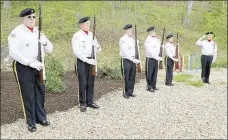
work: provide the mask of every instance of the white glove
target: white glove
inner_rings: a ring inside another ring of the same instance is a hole
[[[161,57],[157,57],[158,62],[159,61],[163,61],[163,58]]]
[[[208,35],[203,35],[203,37],[202,38],[208,37],[206,36]]]
[[[173,57],[173,61],[179,62],[178,61],[178,59],[174,58]]]
[[[43,65],[41,62],[37,61],[33,62],[30,62],[28,65],[33,68],[37,69],[39,71],[42,69]]]
[[[47,40],[45,36],[43,35],[42,35],[39,40],[40,43],[44,46],[48,45],[47,44]]]
[[[165,45],[164,44],[160,47],[165,48]]]
[[[137,38],[137,44],[139,44],[139,40]]]
[[[98,50],[100,47],[100,45],[96,42],[98,41],[92,40],[92,46],[96,47]]]
[[[85,62],[92,65],[96,65],[96,60],[92,59],[86,59],[86,61]]]
[[[137,59],[133,59],[133,63],[139,64],[141,62]]]

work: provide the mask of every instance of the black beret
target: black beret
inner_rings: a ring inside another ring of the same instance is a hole
[[[23,10],[19,15],[19,17],[23,17],[29,15],[36,12],[35,11],[35,10],[31,8],[27,8]]]
[[[91,19],[89,18],[91,17],[84,17],[80,19],[78,23],[83,23]]]
[[[207,32],[206,35],[211,34],[215,34],[212,32]]]
[[[172,35],[174,34],[170,34],[168,35],[167,35],[166,39],[168,39],[174,36]]]
[[[125,25],[123,29],[127,29],[132,28],[132,24],[129,24]]]
[[[153,27],[149,27],[147,30],[147,32],[149,32],[155,29],[155,27],[151,26]]]

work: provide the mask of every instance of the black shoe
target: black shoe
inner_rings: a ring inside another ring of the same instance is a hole
[[[164,85],[168,86],[172,86],[171,83],[167,83]]]
[[[204,83],[210,84],[212,83],[208,82],[210,81]]]
[[[154,90],[150,88],[148,88],[147,91],[152,92],[154,92]]]
[[[101,108],[100,107],[100,106],[93,102],[92,104],[87,104],[87,108],[88,107],[95,109]]]
[[[124,95],[123,93],[124,98],[129,99],[130,97],[130,96],[124,93]]]
[[[36,125],[33,125],[29,124],[28,127],[28,131],[33,132],[34,132],[38,129],[36,129]]]
[[[170,83],[172,87],[173,85],[174,87],[174,84]]]
[[[38,121],[39,124],[43,126],[49,126],[50,124],[51,123],[46,120],[42,120],[44,121]]]
[[[153,90],[160,90],[157,88],[153,88]]]
[[[129,96],[134,97],[136,97],[136,95],[132,93],[133,94],[129,94]]]
[[[86,106],[84,105],[80,105],[80,111],[82,112],[86,112]]]

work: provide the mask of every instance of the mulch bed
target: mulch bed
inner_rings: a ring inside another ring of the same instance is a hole
[[[18,88],[13,72],[1,72],[1,125],[15,122],[17,120],[20,118],[24,118],[22,110],[20,96]],[[56,111],[62,111],[67,110],[77,105],[78,105],[78,81],[74,71],[70,71],[65,73],[64,78],[66,86],[66,88],[64,92],[58,93],[46,93],[45,103],[46,109],[47,114],[53,113]],[[115,90],[122,89],[122,80],[113,80],[104,78],[100,78],[96,77],[95,84],[95,100],[99,99],[101,96],[106,94],[111,91]],[[137,73],[136,80],[136,82],[139,82],[139,79],[145,78],[145,77],[144,73]]]

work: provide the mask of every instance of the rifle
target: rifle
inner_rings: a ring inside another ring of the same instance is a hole
[[[38,30],[39,28],[38,39],[40,40],[41,33],[42,29],[42,9],[41,2],[39,2],[39,26]],[[39,60],[42,64],[43,63],[41,49],[41,44],[38,40],[38,62]],[[44,81],[44,72],[42,68],[39,72],[39,80],[40,84],[44,85],[42,84],[46,83]]]
[[[164,39],[165,31],[165,27],[164,25],[163,31],[161,44],[160,49],[159,57],[162,57],[163,51],[163,47],[162,47]],[[163,66],[162,61],[159,61],[159,69],[163,69]]]
[[[93,31],[93,41],[95,39],[95,35],[96,23],[95,15],[94,13],[94,18]],[[95,76],[96,76],[97,68],[96,70],[96,65],[93,65],[92,68],[92,75]],[[96,60],[94,48],[94,46],[92,46],[92,54],[91,55],[92,59]]]
[[[179,35],[177,31],[177,39],[176,52],[175,58],[178,59],[179,53],[179,44],[178,46],[179,40]],[[178,69],[180,69],[179,62],[180,61],[176,62],[175,63],[175,70]]]
[[[135,23],[135,59],[141,60],[140,59],[140,54],[138,49],[137,36],[137,28]],[[142,71],[142,67],[140,62],[138,65],[137,63],[137,72],[141,72]]]

